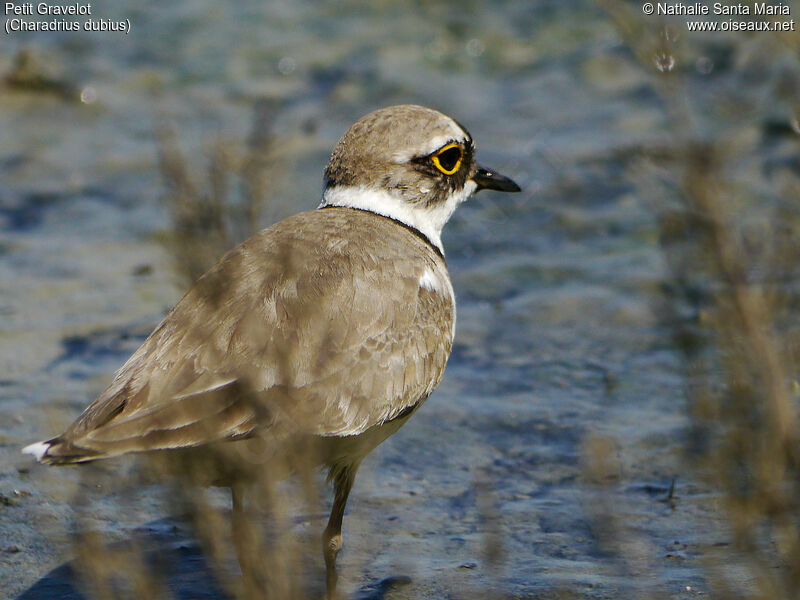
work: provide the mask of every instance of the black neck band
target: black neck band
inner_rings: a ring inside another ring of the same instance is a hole
[[[437,246],[423,233],[419,230],[399,220],[370,210],[361,208],[352,207],[337,205],[325,205],[318,208],[321,209],[344,208],[366,212],[389,220],[404,228],[422,240],[446,263],[445,257],[441,249]]]

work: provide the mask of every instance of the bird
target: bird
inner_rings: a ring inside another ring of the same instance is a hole
[[[435,109],[409,104],[380,108],[355,121],[336,144],[325,169],[322,199],[318,207],[274,223],[229,251],[196,282],[115,375],[111,383],[62,434],[22,449],[47,465],[70,465],[141,452],[198,452],[204,447],[248,445],[268,464],[304,451],[311,465],[327,469],[334,499],[322,540],[327,597],[335,598],[337,578],[336,558],[343,545],[341,531],[346,503],[362,460],[411,417],[440,383],[453,345],[456,322],[455,296],[441,239],[442,229],[458,206],[479,190],[520,192],[514,180],[477,164],[473,137],[460,123]],[[243,506],[245,472],[227,478],[232,494],[234,530]]]

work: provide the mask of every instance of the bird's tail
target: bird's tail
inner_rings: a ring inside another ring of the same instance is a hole
[[[32,455],[40,463],[54,465],[61,465],[74,464],[92,461],[103,457],[98,452],[79,447],[59,437],[50,440],[38,442],[28,445],[22,449],[22,453]]]

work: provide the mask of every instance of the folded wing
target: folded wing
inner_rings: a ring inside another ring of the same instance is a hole
[[[396,417],[428,396],[440,381],[451,346],[454,309],[450,290],[419,286],[422,268],[446,279],[445,263],[414,235],[383,217],[349,209],[304,212],[265,230],[230,252],[193,287],[120,370],[107,390],[98,397],[63,435],[48,442],[44,462],[79,462],[131,452],[195,446],[222,440],[232,440],[264,433],[276,438],[298,434],[330,436],[356,435]],[[380,231],[366,240],[359,233],[365,227]]]

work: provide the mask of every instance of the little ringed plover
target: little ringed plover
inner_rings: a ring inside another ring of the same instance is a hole
[[[87,462],[133,452],[164,451],[223,443],[253,446],[276,460],[302,447],[296,440],[312,440],[314,462],[326,466],[335,490],[332,510],[323,538],[328,594],[333,596],[336,584],[336,557],[342,545],[341,526],[348,495],[363,457],[402,425],[440,383],[452,346],[456,320],[455,300],[441,241],[441,230],[459,204],[480,189],[514,193],[520,189],[511,179],[477,165],[473,140],[465,128],[442,113],[421,106],[402,105],[379,109],[357,120],[338,142],[325,169],[322,201],[318,208],[279,221],[228,252],[197,281],[114,377],[108,388],[60,435],[23,449],[44,464],[61,465]],[[234,516],[241,503],[237,485],[228,481],[234,493]]]

